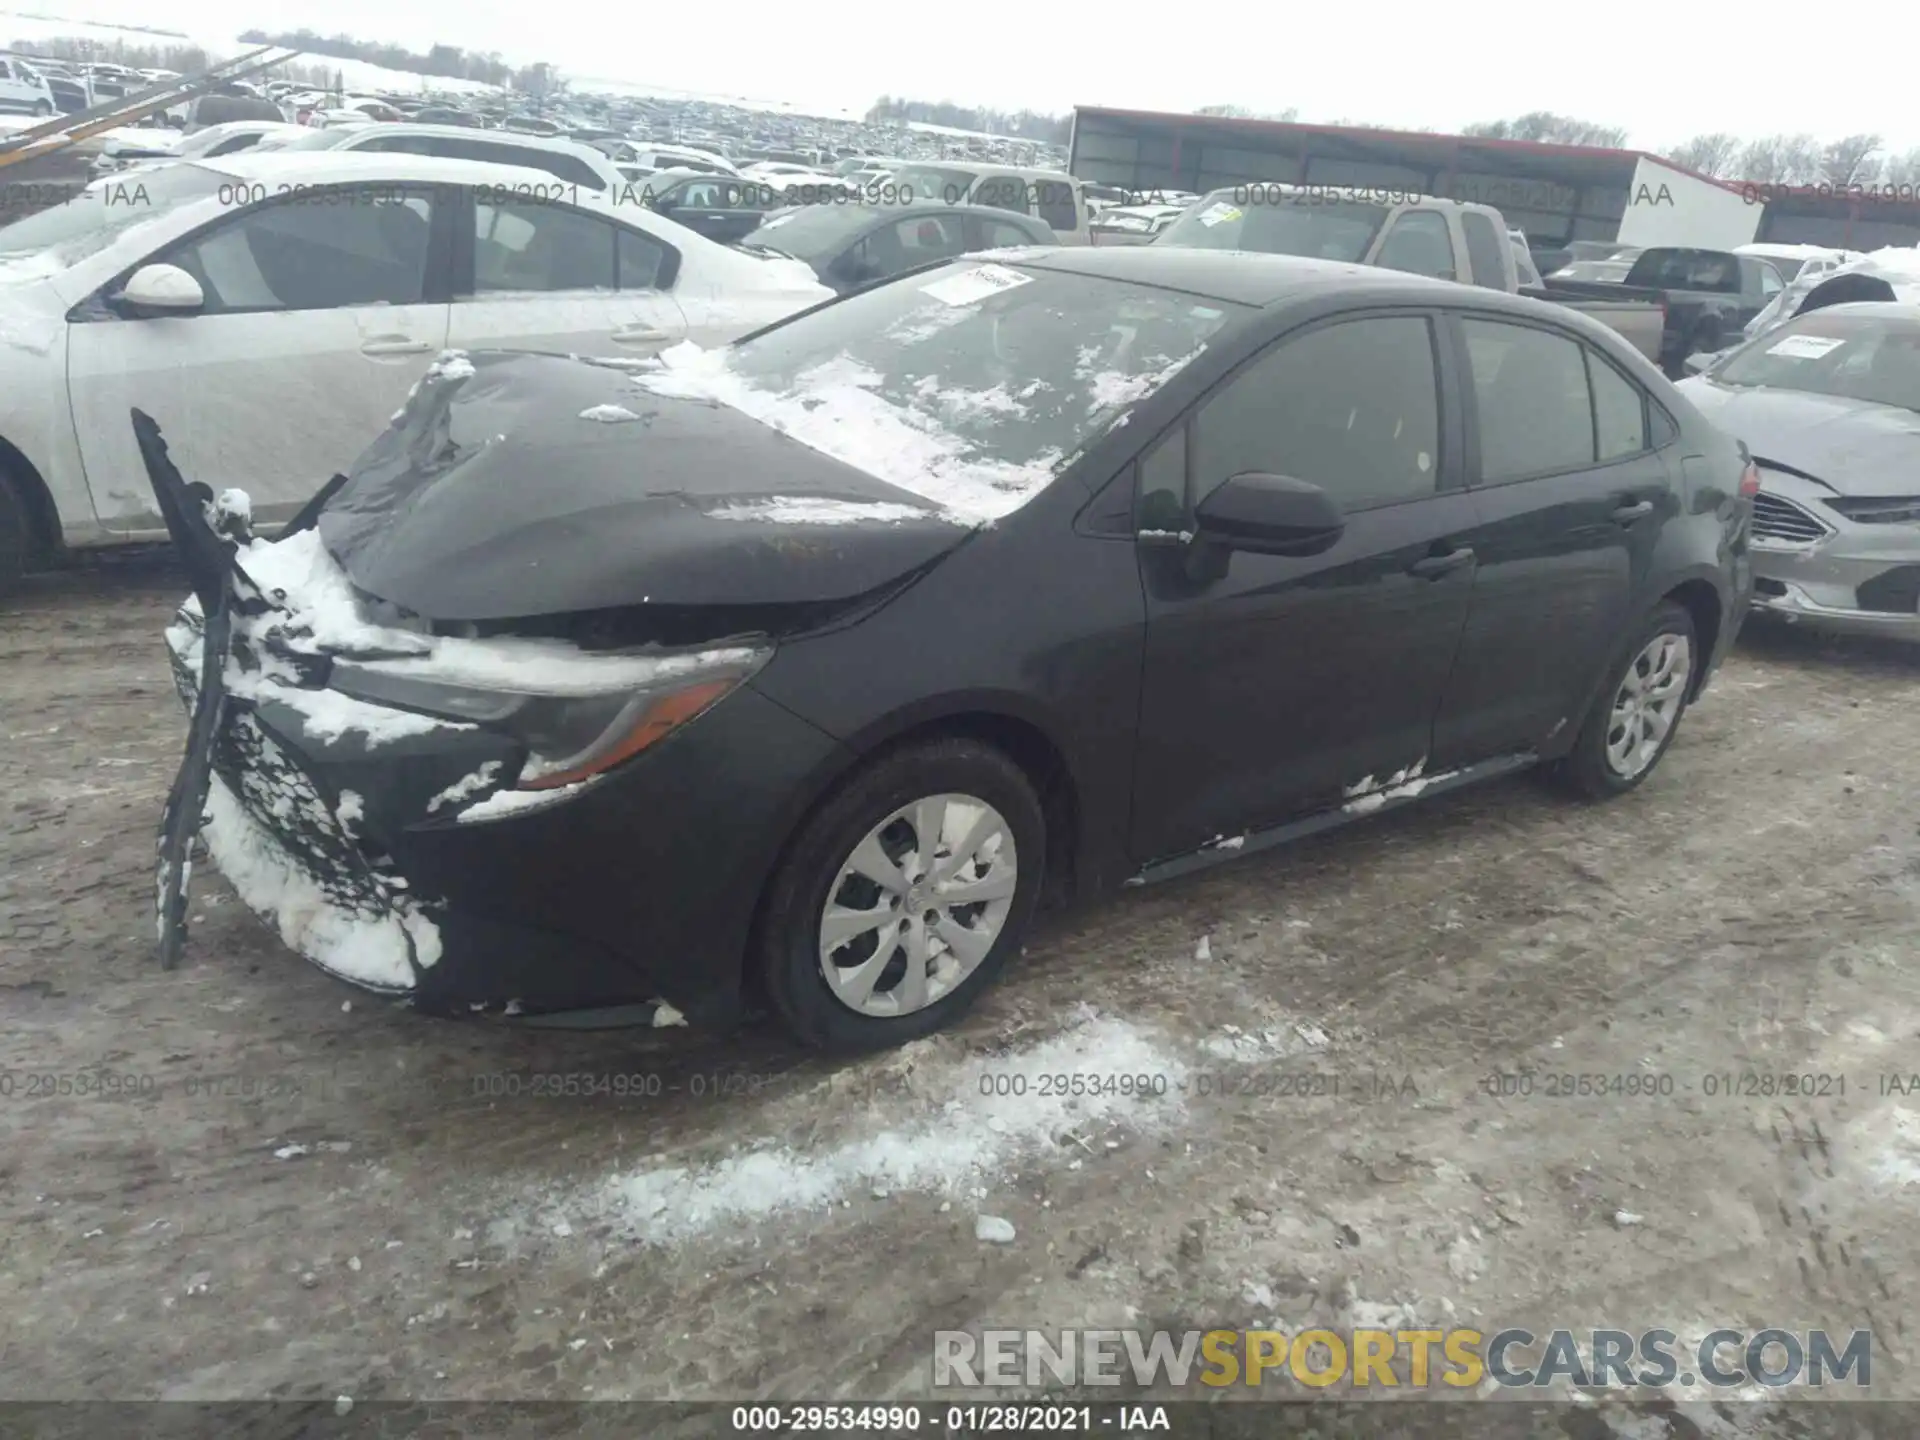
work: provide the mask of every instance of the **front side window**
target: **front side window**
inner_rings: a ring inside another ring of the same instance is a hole
[[[1572,339],[1543,329],[1475,319],[1461,321],[1468,347],[1479,438],[1481,480],[1496,483],[1573,469],[1595,462],[1594,419],[1582,346]]]
[[[1236,376],[1199,411],[1194,430],[1192,470],[1196,503],[1229,478],[1249,472],[1283,475],[1323,487],[1345,510],[1362,510],[1431,496],[1437,485],[1440,428],[1431,326],[1421,317],[1382,317],[1334,323],[1282,343]]]
[[[206,297],[202,313],[325,309],[378,304],[405,305],[421,303],[424,297],[431,228],[430,199],[383,188],[314,193],[260,205],[153,258],[153,263],[173,264],[193,275]]]
[[[1402,215],[1388,231],[1375,260],[1378,266],[1441,279],[1453,279],[1457,271],[1452,242],[1445,217],[1433,211],[1412,211]]]
[[[616,226],[565,205],[505,201],[497,203],[475,202],[474,286],[476,294],[616,289]]]

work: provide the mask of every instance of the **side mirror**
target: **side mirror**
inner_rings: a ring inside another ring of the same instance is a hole
[[[1257,553],[1304,556],[1321,553],[1331,547],[1344,532],[1345,518],[1338,504],[1320,487],[1291,477],[1251,472],[1232,476],[1204,498],[1194,511],[1199,538],[1217,541],[1233,549]]]
[[[181,313],[199,310],[205,303],[204,294],[198,282],[182,268],[165,264],[151,264],[136,270],[115,299],[125,305],[137,309]]]

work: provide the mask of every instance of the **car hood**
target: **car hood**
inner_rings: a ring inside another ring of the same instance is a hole
[[[633,384],[630,367],[553,355],[477,353],[443,355],[386,432],[360,458],[318,519],[322,540],[359,590],[437,621],[506,620],[637,606],[759,606],[835,602],[864,595],[936,561],[974,531],[923,499],[823,454],[724,405],[652,394]]]
[[[1796,470],[1849,497],[1920,494],[1920,413],[1868,401],[1776,389],[1726,387],[1706,377],[1690,377],[1678,386],[1690,401],[1715,424],[1746,444],[1756,459]]]

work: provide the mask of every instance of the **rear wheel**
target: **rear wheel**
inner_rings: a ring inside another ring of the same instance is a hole
[[[53,112],[53,107],[48,101],[38,101],[34,106],[32,112],[35,117],[50,117]]]
[[[943,1027],[967,1010],[1017,948],[1035,906],[1045,868],[1046,834],[1040,803],[1022,771],[1004,753],[977,741],[955,738],[908,746],[884,755],[852,778],[803,825],[772,883],[757,933],[756,954],[772,1005],[788,1027],[806,1043],[825,1049],[859,1051],[895,1046]]]
[[[26,571],[34,548],[29,514],[23,497],[4,469],[0,469],[0,598],[17,588]]]
[[[1701,663],[1692,616],[1683,606],[1663,600],[1640,628],[1585,720],[1572,750],[1557,771],[1579,793],[1598,800],[1634,789],[1652,772],[1672,741],[1686,707],[1696,667]]]

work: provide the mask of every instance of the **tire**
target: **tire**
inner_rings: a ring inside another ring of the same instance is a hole
[[[0,469],[0,599],[15,591],[26,573],[35,550],[29,512],[17,488],[5,471]]]
[[[1654,771],[1678,731],[1699,666],[1704,664],[1690,612],[1674,601],[1662,601],[1636,630],[1587,715],[1572,749],[1554,772],[1573,792],[1593,800],[1608,799],[1636,788]],[[1666,703],[1655,708],[1643,688],[1639,701],[1627,701],[1629,676],[1638,676],[1642,686],[1661,669],[1662,641],[1681,646],[1676,660],[1686,668],[1657,683]],[[1639,744],[1628,747],[1625,738],[1629,727],[1637,723],[1640,729]],[[1623,725],[1617,711],[1628,716]],[[1664,728],[1653,734],[1663,718]]]
[[[33,116],[42,118],[49,117],[53,114],[53,107],[49,102],[41,101],[35,104],[32,111]]]
[[[972,739],[945,738],[887,751],[841,785],[798,830],[768,889],[753,941],[754,959],[773,1009],[788,1029],[810,1047],[850,1053],[894,1047],[944,1027],[966,1011],[1018,948],[1039,897],[1046,868],[1046,826],[1039,800],[1024,773],[1001,751]],[[918,818],[934,816],[936,805],[946,818],[936,831],[935,870],[977,834],[979,859],[960,858],[967,876],[945,879],[947,885],[969,885],[993,899],[936,905],[941,890],[924,885]],[[822,932],[830,900],[842,918],[836,947]],[[885,887],[852,868],[857,858],[865,871],[892,876]],[[920,995],[913,988],[915,968],[926,977]],[[859,924],[869,914],[883,917],[878,924]]]

